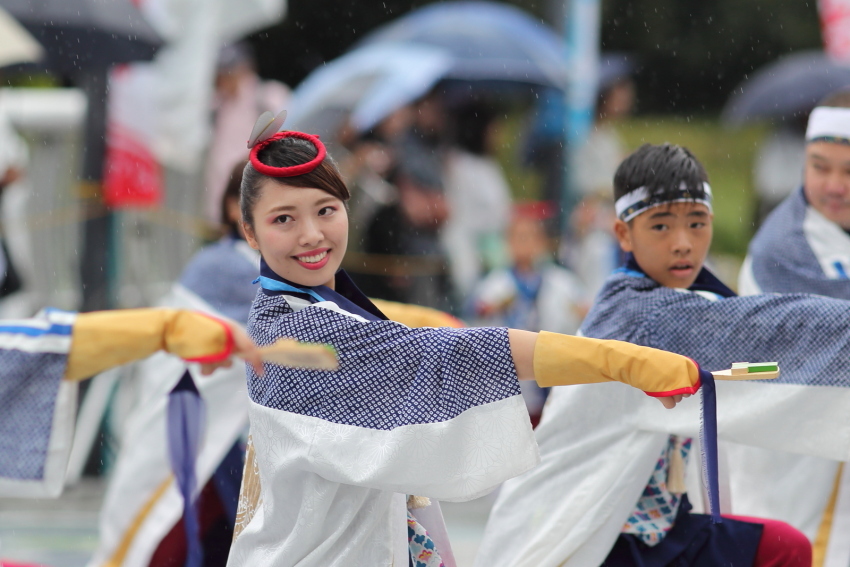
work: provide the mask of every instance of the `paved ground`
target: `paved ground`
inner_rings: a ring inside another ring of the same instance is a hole
[[[97,540],[97,517],[103,495],[103,483],[96,480],[86,480],[75,487],[68,489],[59,500],[0,499],[0,557],[8,560],[38,563],[51,567],[83,567],[91,555]]]
[[[85,480],[79,485],[69,489],[58,500],[0,499],[0,557],[12,561],[37,563],[50,567],[84,567],[93,551],[97,540],[97,516],[103,496],[104,484],[98,480]],[[459,567],[470,567],[475,556],[492,503],[492,496],[466,503],[445,503],[441,504]]]

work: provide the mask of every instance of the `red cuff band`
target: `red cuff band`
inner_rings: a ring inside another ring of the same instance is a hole
[[[199,315],[202,315],[221,324],[225,332],[225,345],[222,352],[195,358],[187,358],[185,361],[204,364],[207,363],[214,363],[221,362],[227,359],[232,355],[235,345],[235,340],[230,326],[223,321],[215,317],[199,313]]]
[[[268,139],[254,146],[250,152],[250,161],[255,170],[265,175],[272,177],[292,177],[302,175],[311,172],[323,161],[326,156],[326,149],[319,137],[301,132],[289,131],[284,131],[277,133]],[[276,167],[263,164],[258,157],[259,152],[272,142],[289,137],[296,138],[308,141],[312,143],[317,151],[316,157],[306,163],[285,167]]]
[[[699,379],[696,384],[693,386],[681,388],[674,390],[662,392],[645,392],[646,395],[659,398],[685,394],[695,394],[699,389],[701,385],[701,381]]]

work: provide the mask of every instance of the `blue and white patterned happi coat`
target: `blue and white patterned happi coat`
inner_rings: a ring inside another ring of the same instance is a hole
[[[56,406],[69,352],[74,314],[58,311],[46,311],[41,316],[28,320],[0,322],[0,494],[24,496],[26,492],[17,492],[15,487],[24,490],[31,484],[39,484],[45,477],[51,439],[54,433]],[[59,465],[64,473],[64,462]]]
[[[796,293],[811,293],[842,299],[850,299],[850,235],[809,206],[801,188],[789,196],[770,214],[749,245],[748,257],[742,270],[740,288],[742,294],[765,292]]]
[[[247,329],[258,345],[268,345],[283,337],[332,345],[338,352],[340,370],[325,372],[268,365],[262,378],[249,369],[248,385],[252,435],[262,486],[262,506],[234,543],[229,565],[401,565],[408,564],[406,494],[413,494],[440,499],[466,500],[480,495],[538,463],[538,456],[510,352],[506,328],[449,329],[445,328],[413,329],[382,318],[342,272],[337,275],[336,292],[325,287],[302,288],[279,279],[263,265],[263,286],[289,286],[289,290],[262,289],[257,295]]]

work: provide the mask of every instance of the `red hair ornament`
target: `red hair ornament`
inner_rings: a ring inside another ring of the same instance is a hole
[[[326,148],[317,136],[295,131],[278,131],[282,126],[286,118],[286,109],[276,116],[269,112],[263,113],[256,122],[247,145],[251,150],[249,155],[250,163],[258,172],[271,177],[292,177],[302,175],[312,171],[326,158]],[[309,142],[317,149],[317,155],[311,160],[305,163],[286,167],[276,167],[265,164],[260,161],[258,156],[259,152],[271,143],[285,138],[298,138]]]

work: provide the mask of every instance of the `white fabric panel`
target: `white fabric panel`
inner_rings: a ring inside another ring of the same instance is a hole
[[[837,499],[823,567],[847,567],[850,563],[850,524],[850,468],[845,464],[839,482],[839,490]]]
[[[669,433],[697,437],[699,429],[699,395],[686,400],[673,411],[663,409],[659,402],[620,383],[554,388],[536,435],[543,458],[540,466],[522,476],[506,482],[491,515],[476,565],[492,567],[596,567],[604,561],[643,489]],[[794,451],[832,459],[850,459],[850,392],[843,388],[723,382],[717,384],[719,438],[782,451]]]
[[[803,225],[803,230],[807,241],[828,279],[845,279],[850,272],[850,236],[838,225],[830,221],[809,205],[806,209],[806,213]],[[840,272],[836,265],[842,266]]]
[[[446,422],[409,425],[390,430],[378,430],[331,423],[321,419],[275,410],[251,402],[251,431],[263,488],[263,504],[234,544],[228,564],[314,567],[333,565],[407,566],[407,555],[405,494],[413,494],[446,500],[467,500],[486,494],[504,480],[532,468],[540,459],[521,395],[488,404],[475,407]]]

